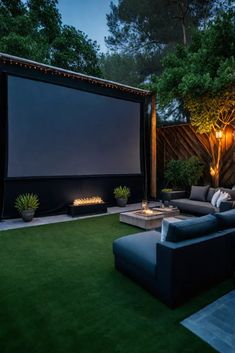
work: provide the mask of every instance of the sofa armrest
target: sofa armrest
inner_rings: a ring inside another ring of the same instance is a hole
[[[231,237],[218,233],[198,239],[176,243],[165,242],[157,243],[157,284],[158,294],[162,301],[171,307],[175,307],[180,304],[203,288],[207,288],[212,284],[223,280],[231,276],[233,272],[232,259],[230,255],[231,244]]]
[[[229,210],[233,208],[235,208],[235,201],[222,201],[219,208],[219,211],[222,212]]]

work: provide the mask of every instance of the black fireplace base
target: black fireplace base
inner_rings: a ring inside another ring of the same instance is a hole
[[[107,213],[107,205],[105,204],[94,204],[90,205],[78,205],[80,206],[69,205],[68,210],[68,215],[72,216],[73,217],[85,215],[99,214],[103,213]]]

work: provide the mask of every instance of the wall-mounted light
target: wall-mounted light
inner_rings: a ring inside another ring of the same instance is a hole
[[[216,174],[215,169],[212,167],[210,167],[210,174],[211,176],[215,176]]]
[[[215,133],[216,139],[222,139],[223,135],[223,131],[221,130],[217,130]]]

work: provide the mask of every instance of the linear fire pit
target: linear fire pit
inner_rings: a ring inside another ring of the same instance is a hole
[[[86,198],[78,199],[74,200],[73,204],[69,205],[68,208],[68,214],[73,217],[84,215],[106,213],[107,211],[107,206],[104,202],[100,197],[89,197],[91,198]]]

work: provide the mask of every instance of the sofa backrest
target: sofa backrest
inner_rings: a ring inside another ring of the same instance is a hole
[[[231,210],[219,213],[214,214],[214,217],[217,219],[218,227],[219,230],[223,230],[229,228],[235,228],[235,209],[231,209]]]
[[[202,237],[207,235],[212,234],[218,231],[234,228],[235,230],[235,208],[227,211],[213,214],[214,215],[208,215],[196,218],[193,218],[174,223],[170,223],[168,229],[166,236],[166,241],[173,242],[180,242],[186,240]]]
[[[174,223],[169,224],[168,231],[166,237],[166,241],[174,242],[178,242],[186,240],[201,237],[213,233],[217,231],[218,227],[217,222],[218,224],[217,218],[212,215],[207,215],[201,217],[185,220],[180,222]]]
[[[220,190],[224,192],[227,192],[230,196],[233,201],[235,201],[235,189],[232,189],[220,187],[216,188],[210,187],[207,194],[207,199],[206,197],[207,202],[211,202],[212,198],[214,194],[217,190]]]

